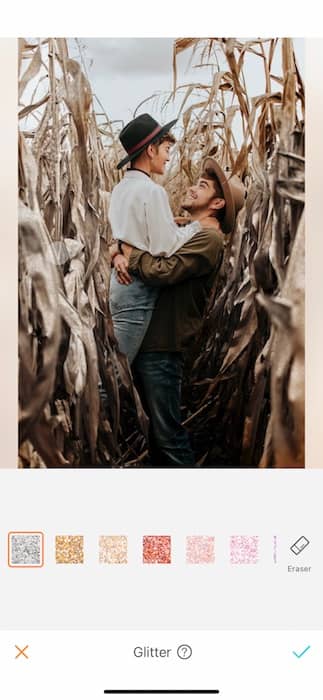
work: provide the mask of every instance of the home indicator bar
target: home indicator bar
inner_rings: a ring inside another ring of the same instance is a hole
[[[118,689],[119,690],[104,690],[104,694],[118,694],[116,695],[127,694],[129,695],[134,694],[153,694],[157,695],[168,694],[175,694],[182,695],[187,694],[192,695],[196,695],[200,694],[205,695],[219,694],[221,692],[217,689],[197,689],[193,690],[183,689],[168,689],[160,690],[155,689],[151,690],[145,689],[132,689],[134,690],[126,689],[122,690]]]

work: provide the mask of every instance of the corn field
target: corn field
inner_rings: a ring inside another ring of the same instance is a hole
[[[181,96],[181,127],[165,182],[174,215],[180,214],[183,192],[196,179],[204,156],[211,155],[242,178],[247,190],[245,205],[239,214],[235,230],[227,241],[220,278],[213,289],[199,337],[187,356],[182,399],[183,415],[200,466],[304,467],[304,189],[304,117],[305,105],[304,88],[291,39],[260,39],[248,40],[214,39],[177,39],[174,43],[173,91],[165,99],[165,109],[175,97]],[[123,155],[116,129],[101,106],[99,115],[83,62],[70,58],[67,39],[53,38],[33,42],[19,41],[19,95],[21,99],[28,84],[46,83],[46,93],[39,99],[35,88],[28,104],[19,103],[19,467],[142,467],[147,465],[147,432],[148,424],[125,357],[119,351],[113,331],[108,298],[110,273],[109,244],[111,237],[108,215],[110,192],[121,176],[115,166]],[[191,51],[201,63],[214,65],[211,84],[178,85],[177,70],[178,53]],[[246,86],[245,64],[250,55],[260,64],[264,77],[265,93],[250,99]],[[273,74],[273,61],[279,51],[281,74]],[[100,403],[99,385],[105,390],[109,401]],[[242,137],[238,145],[234,124],[238,124]]]

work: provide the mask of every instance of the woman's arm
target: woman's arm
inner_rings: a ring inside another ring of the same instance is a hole
[[[184,226],[179,226],[175,223],[166,191],[161,186],[156,186],[150,193],[150,195],[145,204],[145,222],[148,241],[148,249],[150,254],[156,256],[160,255],[168,257],[176,252],[202,228],[200,222],[196,221],[188,223]]]

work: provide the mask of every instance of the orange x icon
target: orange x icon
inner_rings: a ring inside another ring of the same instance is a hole
[[[17,654],[15,658],[17,659],[18,658],[22,655],[23,656],[27,659],[29,658],[27,654],[25,653],[28,648],[29,645],[27,645],[22,649],[16,645],[15,646],[19,653]]]

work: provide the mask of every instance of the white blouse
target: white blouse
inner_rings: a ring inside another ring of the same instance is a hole
[[[139,249],[150,253],[155,256],[162,255],[168,257],[173,254],[197,233],[202,229],[198,220],[182,227],[176,226],[165,189],[156,183],[143,172],[135,170],[127,170],[121,182],[114,187],[111,197],[109,211],[109,217],[112,229],[113,238],[122,240]]]

